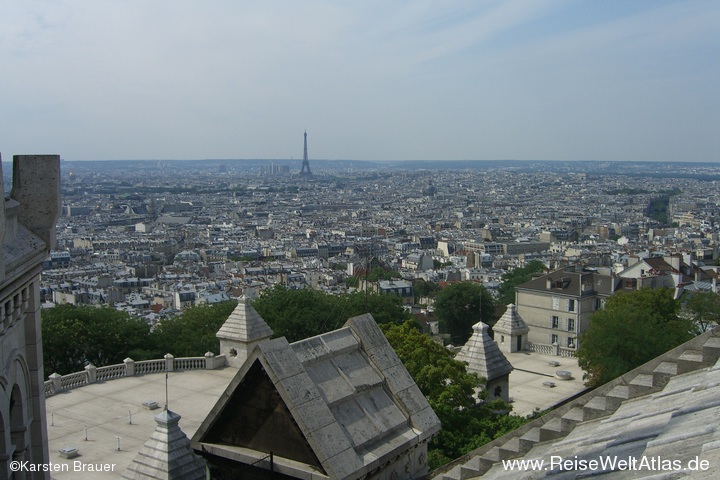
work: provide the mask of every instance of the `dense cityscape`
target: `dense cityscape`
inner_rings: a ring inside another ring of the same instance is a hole
[[[290,478],[504,478],[522,455],[561,451],[567,459],[598,429],[640,411],[659,421],[668,404],[664,392],[691,392],[683,382],[706,383],[720,354],[717,332],[718,188],[720,170],[709,164],[562,162],[307,162],[307,153],[300,169],[295,161],[208,161],[61,162],[58,156],[16,156],[12,170],[5,168],[5,271],[14,288],[4,305],[3,350],[15,351],[22,341],[19,319],[42,330],[45,373],[27,421],[35,429],[47,428],[47,445],[61,460],[26,468],[52,468],[59,480],[84,471],[80,478],[150,478],[170,467],[178,470],[172,478],[263,478],[276,472]],[[705,395],[674,395],[672,409],[706,409],[714,388]],[[165,331],[178,340],[161,353],[122,345],[166,347],[142,339]],[[292,330],[274,317],[284,309],[315,328]],[[690,415],[679,423],[663,423],[661,432],[687,431]],[[598,452],[592,446],[583,463],[611,455],[611,443]],[[159,375],[165,371],[165,410],[159,415]],[[31,371],[42,379],[41,355],[29,360]],[[369,298],[392,300],[370,315]],[[34,266],[34,276],[17,277],[18,265]],[[22,458],[21,439],[13,437],[13,459]],[[627,433],[644,428],[641,419],[627,423]],[[15,459],[2,468],[25,471]],[[587,469],[584,463],[561,468],[574,472]],[[347,305],[364,296],[365,309]],[[22,394],[15,386],[11,410]],[[107,448],[114,440],[118,446],[108,457]],[[340,309],[329,298],[345,299]]]
[[[558,1],[348,2],[123,2],[96,0],[83,2],[0,2],[0,53],[3,114],[0,119],[0,394],[0,480],[360,480],[671,479],[714,480],[720,477],[720,113],[719,3],[689,0],[576,2]]]
[[[472,280],[495,289],[503,273],[537,259],[551,271],[570,266],[617,274],[641,258],[680,255],[684,264],[710,271],[717,258],[720,169],[711,164],[674,164],[591,162],[470,162],[462,169],[441,169],[443,162],[416,165],[361,162],[312,162],[314,174],[301,177],[299,161],[150,161],[142,162],[64,162],[62,170],[63,206],[57,230],[58,245],[45,265],[42,284],[45,303],[108,303],[153,322],[195,303],[210,303],[239,297],[243,292],[250,297],[275,284],[337,292],[364,286],[354,281],[372,258],[403,276],[405,290],[397,290],[413,304],[412,281],[416,278],[437,282]],[[707,289],[708,275],[698,276],[698,288]],[[691,287],[686,278],[672,286]]]

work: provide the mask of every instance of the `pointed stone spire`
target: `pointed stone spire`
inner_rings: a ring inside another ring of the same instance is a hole
[[[489,326],[482,322],[478,322],[473,328],[474,333],[456,356],[456,360],[468,362],[468,372],[474,372],[490,381],[494,379],[510,373],[513,369],[512,365],[508,361],[498,347],[494,340],[490,337],[488,332]]]
[[[509,375],[513,367],[500,350],[495,342],[488,333],[489,325],[479,321],[473,328],[474,333],[456,356],[456,360],[468,363],[467,371],[476,373],[487,380],[485,387],[490,400],[499,399],[509,402]]]
[[[220,341],[220,353],[226,356],[228,363],[236,368],[240,368],[254,348],[258,343],[270,339],[273,333],[271,329],[258,313],[251,305],[251,301],[243,295],[239,301],[236,307],[216,334]]]
[[[498,321],[493,328],[500,350],[509,353],[523,350],[529,329],[529,328],[517,312],[517,307],[513,304],[509,304],[506,311]]]
[[[157,424],[155,431],[141,449],[122,477],[128,480],[206,480],[206,468],[204,460],[192,451],[189,440],[178,424],[181,416],[169,410],[166,410],[154,417]]]

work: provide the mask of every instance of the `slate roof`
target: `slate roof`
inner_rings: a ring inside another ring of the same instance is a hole
[[[656,480],[668,480],[687,477],[694,479],[716,479],[720,465],[720,329],[703,334],[622,376],[490,443],[432,473],[430,477],[439,480],[479,478],[488,479],[546,478],[563,479],[592,477],[609,478],[644,478]],[[508,459],[546,461],[540,469],[509,470],[500,461]],[[638,468],[633,470],[607,466],[587,467],[590,461],[601,462],[619,458]],[[709,470],[684,470],[692,460],[708,461]],[[557,463],[560,459],[572,462],[563,468]],[[575,461],[586,462],[584,467]]]
[[[301,477],[348,479],[361,478],[427,441],[440,429],[439,420],[369,314],[349,319],[343,328],[291,344],[282,338],[261,342],[245,363],[193,438],[193,447],[211,454],[250,464],[260,460],[267,449],[275,452],[275,468],[278,472]],[[280,421],[287,429],[274,445],[269,444],[271,435],[234,434],[233,425],[247,426],[247,421],[240,422],[244,406],[254,402],[252,390],[260,392],[264,389],[272,389],[277,394],[267,395],[270,401],[277,396],[276,415],[263,424],[255,422],[259,432],[269,422]],[[298,447],[280,454],[284,443],[292,443]],[[247,383],[257,377],[254,384]]]
[[[549,292],[556,294],[565,294],[575,296],[580,296],[593,294],[606,295],[610,295],[614,291],[613,287],[613,283],[619,283],[620,279],[614,278],[606,275],[602,275],[595,272],[576,272],[560,269],[516,286],[517,289],[522,289]],[[550,288],[546,285],[549,279],[552,283]]]
[[[495,341],[490,337],[488,332],[489,326],[483,322],[479,322],[473,326],[474,333],[458,353],[455,358],[456,360],[468,363],[467,371],[476,373],[482,377],[489,381],[510,373],[513,369],[513,367],[500,350]]]

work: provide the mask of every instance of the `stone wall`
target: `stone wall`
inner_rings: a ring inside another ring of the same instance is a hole
[[[0,478],[11,478],[9,464],[12,460],[27,461],[33,464],[49,463],[44,401],[40,320],[40,302],[39,285],[40,265],[54,245],[56,224],[60,206],[60,160],[58,155],[36,155],[32,156],[14,156],[13,161],[13,187],[10,196],[6,199],[0,172],[0,197],[4,200],[0,211],[0,244],[2,248],[2,260],[0,264]],[[47,472],[36,472],[26,478],[50,478]]]

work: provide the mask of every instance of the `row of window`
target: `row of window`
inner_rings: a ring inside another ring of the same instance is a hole
[[[576,348],[576,342],[575,344],[576,339],[573,337],[566,337],[564,342],[566,347],[571,348]],[[559,336],[556,334],[551,334],[550,339],[550,343],[553,344],[559,344]]]
[[[571,312],[575,312],[576,304],[575,300],[573,299],[566,299],[565,304],[565,311]],[[553,310],[560,310],[560,298],[558,297],[553,297]]]
[[[574,332],[576,327],[575,323],[575,319],[571,318],[568,318],[566,323],[567,329],[567,331],[570,331]],[[557,316],[552,316],[551,321],[551,328],[555,329],[559,329],[560,327],[560,318]]]
[[[576,308],[579,306],[575,299],[565,299],[565,311],[570,312],[577,312]],[[592,305],[593,310],[599,310],[604,307],[605,299],[595,298]],[[558,297],[552,297],[553,306],[553,310],[560,310],[561,299]]]

